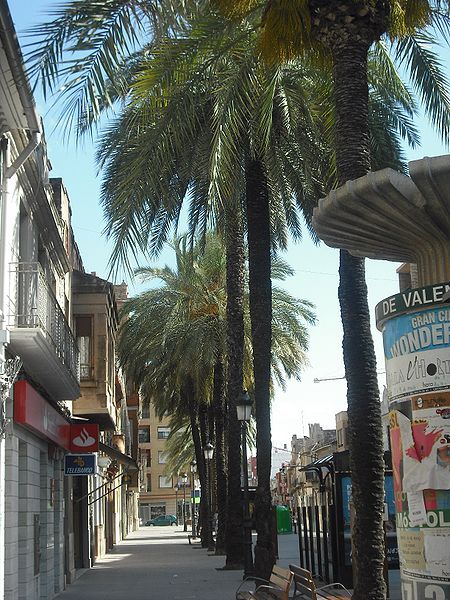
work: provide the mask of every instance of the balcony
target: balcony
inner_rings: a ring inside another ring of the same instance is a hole
[[[81,395],[73,405],[73,415],[79,417],[87,419],[99,425],[101,431],[114,431],[117,424],[116,408],[115,408],[111,394],[104,393],[105,387],[104,382],[98,381],[89,382],[81,381]]]
[[[79,354],[76,341],[55,296],[48,283],[39,263],[11,263],[10,268],[10,294],[8,308],[8,327],[10,331],[10,350],[21,357],[24,367],[31,377],[41,384],[55,400],[73,400],[79,397]]]

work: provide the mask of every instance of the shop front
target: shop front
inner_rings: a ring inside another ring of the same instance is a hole
[[[69,534],[64,517],[64,498],[70,494],[65,487],[62,464],[65,452],[69,449],[70,421],[54,407],[26,380],[14,383],[14,410],[12,427],[6,438],[6,466],[5,555],[6,559],[5,598],[26,598],[32,600],[45,597],[50,598],[64,589],[67,565],[65,553]]]

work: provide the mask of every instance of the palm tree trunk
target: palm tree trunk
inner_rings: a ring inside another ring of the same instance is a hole
[[[227,304],[227,377],[226,395],[227,405],[227,451],[228,485],[226,535],[226,569],[243,569],[243,523],[242,500],[240,474],[241,453],[240,448],[240,426],[237,418],[236,403],[243,389],[244,314],[243,309],[244,287],[244,247],[242,214],[239,203],[235,202],[227,208],[225,228]]]
[[[246,196],[249,262],[249,294],[252,338],[255,397],[257,468],[258,483],[255,501],[256,530],[258,535],[255,550],[255,570],[257,576],[268,579],[275,560],[271,529],[271,512],[272,508],[270,487],[271,453],[270,390],[272,327],[272,309],[270,212],[267,180],[263,165],[258,159],[250,159],[246,167]]]
[[[189,412],[191,431],[195,452],[195,456],[197,464],[197,472],[202,492],[202,496],[199,509],[199,525],[205,521],[206,502],[204,501],[203,494],[206,487],[206,473],[205,462],[203,453],[199,419],[199,407],[195,397],[195,390],[194,383],[191,377],[188,377],[181,391],[182,395],[185,397]],[[207,547],[207,539],[205,536],[208,532],[202,528],[202,547]]]
[[[343,350],[347,388],[350,461],[352,476],[352,494],[355,511],[355,518],[352,532],[354,549],[353,564],[356,569],[356,583],[353,600],[384,600],[386,593],[383,576],[384,546],[382,519],[384,492],[384,469],[381,416],[376,369],[376,360],[371,332],[364,263],[363,259],[352,256],[347,251],[340,251],[340,271],[339,298],[344,335],[343,340]],[[368,44],[355,41],[333,48],[333,67],[336,117],[336,159],[339,185],[366,174],[370,167],[368,120],[367,58]]]
[[[203,455],[204,473],[204,482],[201,481],[202,493],[201,505],[202,523],[202,547],[206,547],[212,551],[214,548],[214,544],[211,526],[211,509],[212,509],[210,501],[211,493],[211,466]],[[208,407],[204,402],[200,403],[199,412],[200,432],[202,443],[202,448],[204,448],[208,441],[209,428],[208,419]]]
[[[216,536],[216,554],[225,554],[225,538],[227,491],[227,476],[225,458],[224,433],[225,404],[224,383],[224,363],[219,358],[214,368],[214,395],[213,404],[214,408],[215,434],[216,495],[218,519],[218,524]]]
[[[211,504],[210,509],[213,516],[217,509],[217,486],[216,463],[216,455],[217,451],[216,440],[215,415],[214,396],[212,401],[208,407],[208,433],[207,437],[209,442],[213,445],[214,449],[213,461],[211,461],[210,468],[210,485],[211,487],[210,492]],[[215,392],[214,386],[215,382],[214,380],[215,374],[213,368],[213,397]]]

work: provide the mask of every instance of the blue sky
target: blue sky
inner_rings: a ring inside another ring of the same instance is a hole
[[[304,239],[301,243],[291,245],[285,257],[296,273],[286,284],[287,289],[297,297],[308,299],[316,305],[318,324],[311,329],[309,357],[310,365],[303,373],[302,380],[289,382],[285,392],[278,390],[273,404],[272,417],[273,444],[281,448],[286,442],[290,448],[291,435],[307,433],[307,423],[318,422],[325,428],[334,428],[334,414],[346,408],[345,380],[314,383],[314,379],[337,377],[343,376],[341,344],[342,334],[337,296],[338,272],[338,251],[328,248],[322,244],[317,247],[311,242],[305,229]],[[94,271],[100,276],[106,277],[109,249],[105,239],[101,235],[103,229],[102,212],[98,204],[100,182],[95,165],[93,144],[87,144],[78,148],[72,143],[65,145],[58,132],[54,133],[55,115],[47,112],[47,108],[37,97],[38,109],[44,120],[48,145],[48,152],[53,168],[51,176],[63,178],[72,203],[74,231],[87,271]],[[370,260],[367,263],[367,281],[372,316],[376,302],[398,291],[396,271],[397,264]],[[9,4],[19,37],[27,27],[42,21],[45,10],[52,4],[47,0],[10,0]],[[411,160],[429,156],[434,156],[448,152],[421,118],[418,122],[422,137],[422,147],[407,153]],[[378,371],[384,371],[384,363],[381,334],[372,326],[378,361]],[[158,263],[170,262],[170,251],[164,251]],[[384,375],[379,376],[381,391],[384,383]]]

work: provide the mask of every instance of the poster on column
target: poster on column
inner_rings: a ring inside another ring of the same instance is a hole
[[[396,412],[395,418],[391,418],[391,423],[398,427],[394,442],[397,447],[399,443],[399,435],[401,440],[402,479],[401,487],[404,492],[413,494],[427,489],[444,490],[450,490],[450,392],[436,392],[432,393],[412,396],[410,400],[412,412],[411,420],[401,412]],[[400,451],[396,448],[396,454]]]
[[[403,315],[388,320],[383,326],[383,339],[385,356],[388,397],[391,401],[398,398],[405,397],[418,393],[424,393],[436,390],[444,390],[450,388],[450,307],[430,309]]]
[[[450,600],[450,492],[450,461],[448,457],[450,422],[450,392],[436,392],[427,394],[416,395],[404,400],[410,404],[411,419],[397,410],[391,411],[390,418],[396,516],[400,564],[402,575],[402,600],[421,600],[427,597]]]

